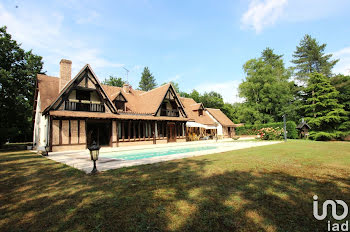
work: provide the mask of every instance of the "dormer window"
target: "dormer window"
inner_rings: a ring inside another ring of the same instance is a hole
[[[198,115],[201,116],[203,115],[203,109],[199,109],[198,111]]]
[[[125,102],[123,101],[115,100],[114,104],[115,102],[115,108],[116,106],[117,110],[121,110],[124,111],[125,107]]]
[[[125,103],[127,102],[123,95],[123,94],[120,93],[114,100],[114,102],[113,100],[115,106],[118,111],[125,111]]]

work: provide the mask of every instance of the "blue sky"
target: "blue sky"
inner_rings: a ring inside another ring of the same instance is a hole
[[[258,57],[263,49],[267,47],[273,48],[277,54],[283,54],[286,65],[289,66],[295,48],[306,33],[310,34],[322,43],[327,43],[326,51],[341,59],[335,69],[336,72],[350,74],[350,22],[348,14],[350,7],[350,0],[301,0],[203,1],[85,1],[81,0],[51,1],[0,0],[0,26],[6,25],[13,38],[20,42],[25,49],[32,49],[34,53],[43,56],[44,68],[48,75],[58,76],[60,58],[70,59],[73,63],[73,77],[87,62],[91,65],[98,77],[102,80],[110,75],[125,77],[124,67],[130,70],[128,81],[137,89],[143,67],[148,66],[159,84],[171,81],[178,82],[182,91],[190,91],[195,88],[201,92],[214,90],[222,94],[226,102],[240,101],[237,95],[237,87],[244,78],[242,66],[248,59]]]

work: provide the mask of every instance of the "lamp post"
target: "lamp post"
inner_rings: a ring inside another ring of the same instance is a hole
[[[286,116],[284,113],[283,117],[284,129],[284,141],[286,142],[287,141],[286,128]]]
[[[50,151],[50,146],[46,145],[45,148],[45,154],[44,152],[43,156],[48,156],[48,152]]]
[[[97,145],[95,141],[94,141],[90,147],[88,147],[88,148],[90,152],[91,160],[94,162],[94,166],[92,172],[91,170],[91,174],[96,174],[98,171],[96,167],[96,162],[98,159],[100,147]]]

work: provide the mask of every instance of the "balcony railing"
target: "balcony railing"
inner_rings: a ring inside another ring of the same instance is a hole
[[[96,112],[105,112],[105,108],[104,104],[89,103],[73,102],[69,101],[65,101],[65,110],[75,111],[79,111]]]
[[[161,114],[159,115],[164,116],[175,117],[179,117],[179,110],[175,109],[171,110],[163,109],[161,109]]]

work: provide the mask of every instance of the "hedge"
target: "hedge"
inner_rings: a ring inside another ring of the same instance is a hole
[[[283,128],[283,122],[278,122],[276,123],[271,123],[255,125],[247,125],[240,127],[235,128],[236,134],[237,135],[257,135],[257,131],[262,128],[265,128],[270,127],[274,128],[278,127]],[[296,123],[292,121],[288,121],[286,122],[287,138],[294,139],[298,137],[298,133],[296,127]]]

